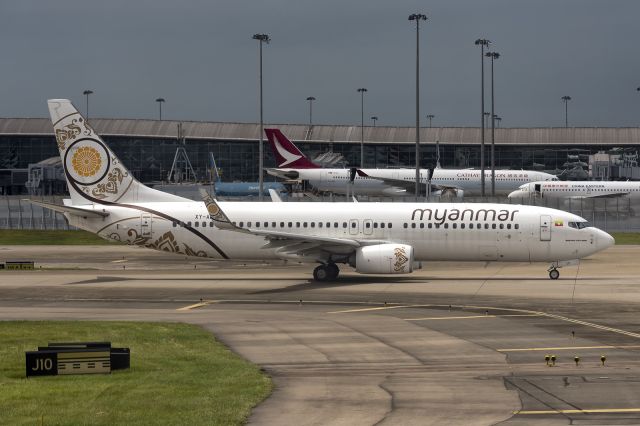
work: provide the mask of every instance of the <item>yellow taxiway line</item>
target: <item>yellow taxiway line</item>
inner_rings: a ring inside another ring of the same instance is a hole
[[[198,308],[212,304],[218,302],[214,300],[205,300],[207,301],[202,301],[195,304],[176,309],[178,311],[186,311]]]
[[[345,313],[363,312],[372,311],[392,309],[403,308],[408,308],[413,306],[411,305],[390,305],[386,306],[376,307],[364,308],[344,310],[339,311],[327,312],[328,314]]]
[[[635,413],[640,412],[640,408],[613,408],[609,409],[575,409],[553,410],[524,410],[514,411],[513,413],[517,415],[537,415],[560,414],[600,414],[623,413]]]
[[[511,317],[525,317],[540,316],[536,314],[507,314],[505,315],[481,315],[467,316],[435,317],[409,318],[405,318],[404,320],[409,321],[438,320],[448,320],[471,319],[488,318]]]
[[[585,346],[563,347],[522,348],[496,349],[496,351],[501,352],[514,352],[537,351],[551,351],[574,350],[599,349],[636,349],[640,348],[640,345],[624,345],[618,346],[606,345],[601,346]]]

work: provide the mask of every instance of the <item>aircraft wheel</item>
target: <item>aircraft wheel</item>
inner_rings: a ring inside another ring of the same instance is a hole
[[[324,281],[328,281],[330,278],[330,271],[328,267],[324,265],[319,265],[314,269],[313,274],[315,280],[320,282]]]
[[[550,279],[554,280],[558,279],[560,274],[558,270],[557,269],[553,269],[549,271],[549,275]]]
[[[335,280],[338,276],[340,271],[337,265],[333,263],[331,263],[326,266],[329,272],[329,279],[331,280]]]

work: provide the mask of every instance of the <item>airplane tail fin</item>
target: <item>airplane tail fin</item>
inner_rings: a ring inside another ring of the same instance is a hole
[[[277,162],[279,168],[297,168],[301,169],[320,168],[320,167],[309,160],[284,134],[278,129],[264,129],[268,140]]]
[[[212,152],[209,152],[210,156],[213,181],[217,183],[221,183],[222,181],[219,171],[216,164],[215,159]]]
[[[115,203],[156,202],[171,201],[185,201],[184,198],[169,194],[147,187],[136,180],[131,173],[95,132],[84,117],[79,113],[69,100],[63,99],[48,100],[48,106],[63,167],[73,205],[84,205],[94,203],[110,204]]]

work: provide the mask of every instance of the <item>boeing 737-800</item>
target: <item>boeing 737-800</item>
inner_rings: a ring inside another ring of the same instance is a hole
[[[319,264],[314,271],[314,279],[321,281],[335,279],[339,272],[337,264],[348,264],[361,274],[409,274],[422,261],[489,261],[550,262],[549,274],[552,279],[559,278],[558,268],[611,246],[615,242],[610,235],[589,225],[585,220],[571,213],[535,206],[457,203],[296,203],[218,202],[207,195],[204,202],[195,202],[149,188],[139,183],[68,100],[49,100],[49,108],[71,198],[60,205],[31,201],[41,206],[64,213],[70,224],[97,234],[104,238],[163,251],[214,259],[294,259]]]
[[[341,194],[352,192],[362,195],[393,196],[414,195],[416,174],[415,169],[406,168],[388,169],[358,169],[354,175],[350,169],[321,168],[312,162],[278,129],[264,129],[278,164],[278,168],[270,168],[266,171],[271,175],[286,179],[308,181],[310,185],[319,191]],[[420,183],[425,187],[430,182],[433,195],[466,196],[481,196],[481,171],[473,169],[449,169],[437,168],[432,170],[424,169],[420,170]],[[495,195],[506,195],[523,184],[534,181],[559,180],[554,176],[544,172],[525,170],[495,170]],[[491,183],[491,170],[485,170],[485,187],[489,192]],[[351,179],[353,188],[346,188]],[[432,174],[430,181],[428,176]]]
[[[561,199],[586,199],[627,197],[633,199],[640,199],[640,182],[628,181],[560,181],[558,182],[534,182],[520,186],[518,190],[511,192],[508,197],[513,199],[536,198]]]

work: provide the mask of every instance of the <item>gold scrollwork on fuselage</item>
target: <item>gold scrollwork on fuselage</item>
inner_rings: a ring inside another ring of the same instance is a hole
[[[182,243],[184,250],[180,249],[180,245],[172,231],[167,231],[154,241],[151,241],[151,237],[140,235],[136,229],[129,229],[126,234],[132,238],[122,241],[131,245],[143,246],[147,248],[178,254],[183,254],[194,257],[208,257],[208,254],[202,250],[195,250],[185,243]],[[117,233],[113,233],[108,236],[114,240],[121,241],[120,237]]]

